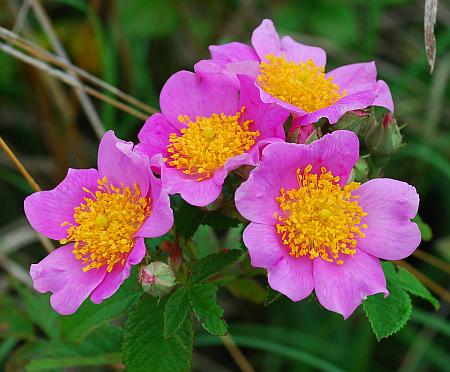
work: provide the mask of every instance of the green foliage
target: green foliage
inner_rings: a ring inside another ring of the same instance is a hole
[[[191,362],[193,342],[193,335],[191,318],[187,316],[179,329],[169,338],[164,338],[164,311],[167,301],[163,300],[159,301],[155,298],[148,297],[144,297],[130,310],[125,326],[125,332],[123,346],[122,345],[124,362],[128,370],[133,372],[146,371],[158,372],[177,371],[189,371],[191,367]]]
[[[86,300],[74,314],[69,316],[63,317],[61,321],[61,333],[66,340],[77,341],[83,339],[91,332],[102,325],[107,323],[114,319],[123,316],[128,308],[139,298],[140,294],[135,288],[136,280],[136,270],[133,270],[133,275],[121,287],[113,296],[105,300],[99,305],[94,304],[90,300]]]
[[[440,303],[416,277],[404,268],[400,267],[398,270],[397,280],[398,285],[408,292],[425,300],[432,304],[437,311],[440,307]]]
[[[184,322],[189,311],[189,307],[188,292],[186,288],[180,286],[176,291],[172,293],[167,302],[164,312],[164,337],[168,338],[174,335],[179,329]]]
[[[388,286],[389,292],[389,296],[385,298],[383,294],[379,294],[370,296],[364,301],[363,306],[372,326],[374,332],[379,342],[383,338],[388,337],[397,332],[402,328],[403,328],[410,318],[412,310],[411,300],[406,292],[394,283],[391,282]]]
[[[201,224],[203,224],[219,230],[225,230],[233,227],[237,227],[240,223],[237,219],[224,215],[220,210],[208,211],[193,206],[178,198],[173,197],[172,200],[174,208],[174,216],[177,233],[181,236],[187,239],[191,238],[197,230]]]
[[[227,333],[227,327],[226,323],[222,318],[224,312],[222,307],[217,302],[217,293],[218,287],[213,284],[196,284],[189,288],[189,300],[197,319],[201,322],[203,327],[210,333],[214,335],[223,335]]]
[[[57,341],[37,341],[39,351],[27,366],[27,371],[45,371],[51,369],[56,369],[74,367],[109,365],[117,364],[121,362],[120,346],[122,338],[122,329],[111,325],[107,325],[96,329],[84,340],[80,343],[73,343]]]
[[[416,223],[418,226],[421,233],[422,239],[423,241],[427,242],[431,240],[433,236],[433,234],[431,228],[428,224],[423,221],[420,215],[416,215],[416,216],[412,221]]]
[[[191,275],[189,279],[190,283],[197,283],[207,279],[213,275],[218,273],[234,263],[238,260],[242,253],[242,251],[238,250],[228,250],[230,251],[212,254],[204,258],[193,264],[192,269]]]
[[[219,210],[211,213],[208,213],[203,220],[202,223],[216,229],[226,229],[234,227],[238,227],[240,223],[240,221],[234,218],[227,216],[223,215]]]
[[[374,332],[378,340],[388,337],[397,332],[407,323],[411,316],[412,310],[412,304],[408,292],[424,299],[431,303],[437,310],[439,303],[414,275],[413,275],[405,269],[401,268],[397,271],[394,265],[389,262],[384,262],[382,266],[386,277],[387,285],[389,292],[389,296],[385,299],[383,294],[379,294],[369,297],[364,301],[363,306],[372,326]]]
[[[314,368],[314,370],[318,370],[332,372],[341,372],[345,371],[322,358],[320,358],[311,353],[305,352],[302,348],[289,346],[286,341],[282,342],[277,342],[264,335],[257,337],[233,332],[233,339],[238,346],[251,348],[278,355],[284,358],[288,358],[293,360],[299,362],[301,366],[306,365]],[[215,337],[207,335],[202,335],[196,338],[196,345],[201,346],[220,345],[221,341]],[[288,339],[292,337],[290,333],[286,331],[286,338]],[[330,346],[335,348],[335,345]]]
[[[177,233],[181,236],[185,238],[191,238],[203,220],[205,216],[205,212],[200,209],[185,202],[181,200],[173,200],[176,201],[174,211],[174,216],[175,226]]]

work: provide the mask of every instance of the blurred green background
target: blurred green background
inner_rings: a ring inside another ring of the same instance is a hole
[[[446,261],[450,261],[450,46],[450,1],[439,1],[436,26],[437,52],[435,71],[430,75],[425,52],[423,30],[423,1],[395,0],[234,1],[180,0],[54,0],[42,2],[60,39],[74,64],[154,107],[158,107],[159,91],[170,75],[181,69],[192,70],[195,62],[208,56],[208,45],[236,40],[248,43],[252,30],[265,18],[272,18],[281,34],[288,34],[303,43],[321,46],[328,52],[328,69],[350,63],[375,60],[380,78],[386,80],[392,90],[399,124],[407,124],[403,130],[407,143],[391,161],[386,171],[387,176],[407,181],[417,188],[421,196],[420,215],[432,227],[433,237],[420,248]],[[378,344],[361,309],[344,323],[340,316],[324,311],[311,299],[296,304],[283,299],[266,308],[237,299],[224,290],[220,297],[233,335],[257,371],[315,371],[316,360],[325,369],[339,368],[350,371],[450,371],[448,304],[443,302],[440,312],[434,312],[429,305],[416,300],[412,321],[394,336]],[[44,190],[53,187],[64,177],[68,167],[94,167],[98,141],[72,89],[5,54],[0,52],[0,133]],[[41,338],[40,331],[23,325],[28,332],[13,334],[4,323],[11,301],[15,303],[22,322],[27,323],[27,303],[17,299],[16,280],[28,281],[27,271],[30,264],[42,258],[45,252],[23,217],[23,198],[32,191],[3,153],[0,157],[0,261],[3,272],[0,279],[0,363],[8,371],[20,370],[20,363],[10,362],[19,352],[25,338]],[[51,51],[50,45],[31,9],[24,20],[16,21],[22,0],[1,0],[0,5],[0,25],[9,29],[15,27],[22,35]],[[194,369],[200,371],[231,371],[237,368],[219,341],[201,334],[196,339]],[[134,141],[143,122],[102,101],[92,98],[105,129],[114,129],[119,137]],[[412,257],[407,261],[448,290],[448,275]]]

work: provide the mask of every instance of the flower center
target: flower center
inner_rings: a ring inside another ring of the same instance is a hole
[[[169,139],[168,152],[172,155],[168,158],[163,159],[171,166],[183,170],[183,173],[190,175],[198,175],[197,181],[201,181],[210,177],[215,170],[223,166],[228,159],[234,156],[239,155],[249,150],[255,144],[255,138],[259,136],[259,131],[250,131],[249,126],[254,122],[251,120],[242,120],[246,109],[244,105],[241,110],[231,117],[224,114],[213,114],[209,117],[197,117],[193,122],[188,116],[182,115],[178,116],[179,121],[186,124],[186,128],[181,129],[181,135],[179,136],[175,133],[170,134]]]
[[[73,225],[65,221],[61,226],[69,226],[67,232],[67,238],[60,241],[62,245],[71,242],[75,242],[73,252],[76,258],[82,261],[84,273],[93,268],[107,267],[107,271],[111,272],[115,264],[119,263],[123,266],[129,253],[134,247],[134,235],[142,225],[144,221],[151,213],[149,197],[141,197],[141,192],[139,187],[135,182],[133,191],[122,184],[120,188],[108,183],[107,178],[97,180],[98,188],[95,194],[86,188],[82,189],[91,196],[83,198],[86,202],[75,208],[74,219],[77,224]]]
[[[261,88],[271,95],[283,101],[298,107],[307,112],[313,112],[331,105],[346,95],[345,89],[341,94],[339,85],[332,83],[333,77],[325,77],[324,67],[315,65],[313,61],[309,59],[305,62],[296,63],[291,61],[287,61],[284,54],[280,57],[270,54],[266,56],[268,62],[262,61],[260,64],[260,73],[258,77],[258,82]]]
[[[334,261],[338,264],[344,264],[340,255],[355,255],[357,242],[356,237],[364,238],[365,234],[360,229],[369,227],[365,224],[361,224],[362,217],[368,214],[358,205],[357,196],[352,195],[352,191],[357,190],[361,184],[353,182],[341,188],[339,184],[339,177],[335,177],[322,166],[320,174],[309,174],[313,166],[309,165],[302,172],[297,168],[297,177],[299,188],[287,191],[283,188],[280,189],[280,195],[276,199],[284,213],[275,215],[279,222],[276,226],[277,231],[281,236],[283,244],[290,247],[290,255],[297,258],[308,255],[312,259],[319,257],[328,262]]]

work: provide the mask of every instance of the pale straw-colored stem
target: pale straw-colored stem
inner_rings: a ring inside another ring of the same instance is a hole
[[[228,351],[231,356],[242,372],[256,372],[248,360],[236,344],[230,333],[226,334],[228,335],[223,336],[219,336],[225,347]]]
[[[54,31],[51,21],[39,0],[31,0],[31,5],[37,20],[44,31],[52,47],[55,51],[65,62],[69,62],[69,58],[62,44]],[[105,130],[100,118],[94,106],[89,97],[82,88],[79,88],[74,90],[80,102],[81,106],[93,129],[99,139],[103,136]],[[82,86],[82,84],[73,72],[68,72],[79,85]]]
[[[447,263],[440,259],[421,250],[417,249],[413,254],[413,256],[447,273],[448,274],[450,274],[450,264]]]
[[[13,152],[3,139],[4,138],[0,137],[0,147],[16,167],[21,175],[22,175],[27,182],[32,188],[35,192],[41,191],[41,188]],[[54,247],[49,239],[39,234],[39,239],[46,250],[50,252],[54,250]]]
[[[146,120],[149,116],[124,104],[112,98],[105,95],[90,87],[80,85],[72,76],[60,70],[50,67],[48,64],[37,59],[29,56],[14,48],[6,44],[0,42],[0,50],[28,64],[41,70],[71,86],[84,90],[85,92],[102,100],[142,120]]]
[[[56,66],[72,71],[81,78],[101,88],[106,90],[120,98],[124,101],[129,103],[140,109],[145,113],[149,115],[157,112],[156,109],[148,105],[125,93],[119,89],[100,79],[90,74],[84,70],[72,64],[65,61],[40,47],[28,40],[23,38],[16,34],[0,26],[0,38],[17,47],[21,48],[31,55],[40,60],[51,63]]]
[[[434,293],[442,299],[449,303],[450,303],[450,293],[444,288],[424,274],[405,261],[401,260],[402,261],[393,261],[397,265],[403,267],[409,271],[417,277],[430,291]]]

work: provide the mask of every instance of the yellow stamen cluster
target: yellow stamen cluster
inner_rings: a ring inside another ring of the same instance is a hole
[[[271,54],[266,56],[267,62],[263,61],[260,64],[260,73],[258,77],[258,82],[261,88],[271,95],[281,100],[298,107],[307,112],[312,112],[330,106],[346,95],[345,89],[341,94],[339,85],[332,83],[333,77],[325,77],[324,67],[315,65],[313,61],[309,59],[305,62],[296,63],[291,61],[287,61],[284,54],[280,57]]]
[[[82,189],[91,196],[83,198],[85,202],[75,209],[74,217],[76,225],[65,222],[61,226],[69,226],[67,232],[67,238],[60,241],[62,245],[71,242],[75,242],[73,252],[76,258],[82,261],[84,272],[94,268],[96,269],[106,266],[109,273],[117,263],[124,265],[129,252],[133,249],[134,245],[133,237],[142,225],[144,221],[150,214],[150,198],[141,196],[139,185],[134,184],[134,191],[122,184],[120,188],[108,183],[107,177],[98,180],[98,190],[94,193],[86,188]]]
[[[181,170],[188,175],[198,175],[197,181],[201,181],[210,177],[215,170],[223,166],[229,158],[242,154],[250,149],[255,144],[255,138],[259,136],[259,132],[249,130],[252,120],[242,120],[246,109],[244,105],[241,110],[231,117],[224,114],[213,114],[209,117],[196,117],[196,121],[191,121],[190,117],[180,115],[178,118],[180,122],[185,123],[187,127],[181,130],[181,137],[174,133],[170,134],[169,140],[168,151],[171,154],[169,158],[163,159],[171,166]]]
[[[335,177],[322,166],[320,175],[310,173],[313,166],[309,165],[302,171],[297,168],[297,177],[299,188],[287,191],[282,188],[279,195],[276,199],[283,211],[283,215],[274,214],[279,221],[276,227],[277,231],[281,236],[283,244],[289,246],[291,256],[298,257],[309,255],[311,260],[319,257],[328,262],[334,261],[338,264],[344,264],[340,255],[352,255],[356,254],[357,237],[364,238],[365,234],[360,229],[369,227],[365,224],[361,224],[362,218],[368,214],[358,205],[357,196],[352,195],[352,191],[357,190],[361,184],[353,182],[341,188],[339,184],[339,177]]]

